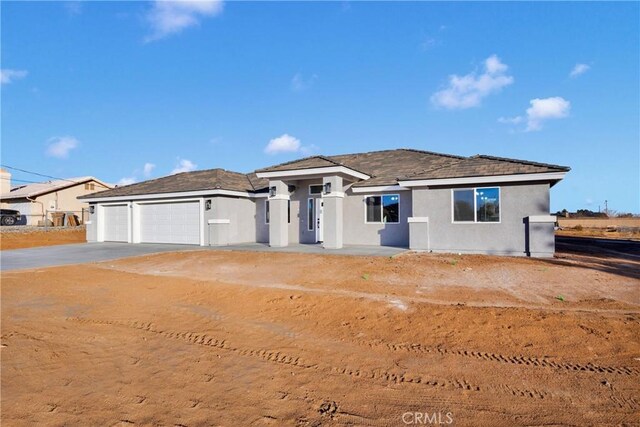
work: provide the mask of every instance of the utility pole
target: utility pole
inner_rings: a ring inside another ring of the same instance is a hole
[[[604,211],[607,216],[608,216],[608,200],[605,200],[605,211]]]

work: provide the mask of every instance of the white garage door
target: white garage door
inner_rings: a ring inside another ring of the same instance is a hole
[[[142,243],[163,243],[186,244],[200,244],[200,204],[197,202],[156,203],[140,205],[140,238]]]
[[[104,214],[104,241],[127,242],[128,240],[128,205],[113,205],[111,206],[104,206],[103,210]]]

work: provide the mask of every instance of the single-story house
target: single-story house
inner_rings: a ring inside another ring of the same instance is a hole
[[[464,157],[411,149],[390,150],[330,156],[313,156],[265,168],[246,174],[219,169],[186,172],[79,197],[90,204],[90,220],[87,224],[87,240],[138,243],[172,243],[216,246],[250,242],[261,242],[278,247],[294,244],[321,244],[328,249],[340,248],[344,245],[387,245],[436,252],[481,253],[551,257],[554,252],[554,217],[550,215],[550,188],[561,180],[571,168],[562,166],[482,155]]]
[[[114,187],[91,176],[63,179],[37,183],[32,183],[11,187],[11,173],[1,170],[3,186],[0,196],[0,203],[3,208],[19,210],[25,225],[38,225],[46,218],[51,220],[51,214],[55,212],[73,212],[82,222],[83,218],[83,210],[87,210],[89,205],[77,197],[94,193],[98,190],[107,190]]]

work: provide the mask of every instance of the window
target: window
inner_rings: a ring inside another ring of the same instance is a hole
[[[269,225],[270,219],[270,211],[269,200],[265,200],[265,223]],[[291,203],[289,199],[288,203],[287,222],[290,223],[291,215]]]
[[[453,190],[453,222],[500,222],[500,190],[497,186],[492,188],[480,188],[460,190]]]
[[[312,195],[321,194],[323,190],[323,185],[321,184],[317,184],[319,185],[310,185],[309,188],[309,194]]]
[[[371,196],[365,196],[365,223],[399,223],[399,195],[395,194],[393,195]]]
[[[85,183],[84,187],[86,191],[87,190],[94,190],[95,188],[95,184],[93,183]]]
[[[308,230],[313,232],[314,228],[314,219],[315,209],[314,211],[315,203],[315,199],[309,197],[308,202],[308,216],[307,214]]]

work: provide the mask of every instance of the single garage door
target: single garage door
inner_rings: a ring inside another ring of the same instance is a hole
[[[103,210],[104,214],[104,241],[124,242],[128,241],[128,205],[111,205],[109,206],[104,206]]]
[[[143,243],[200,244],[200,205],[198,201],[192,202],[154,203],[140,205],[140,238]]]

